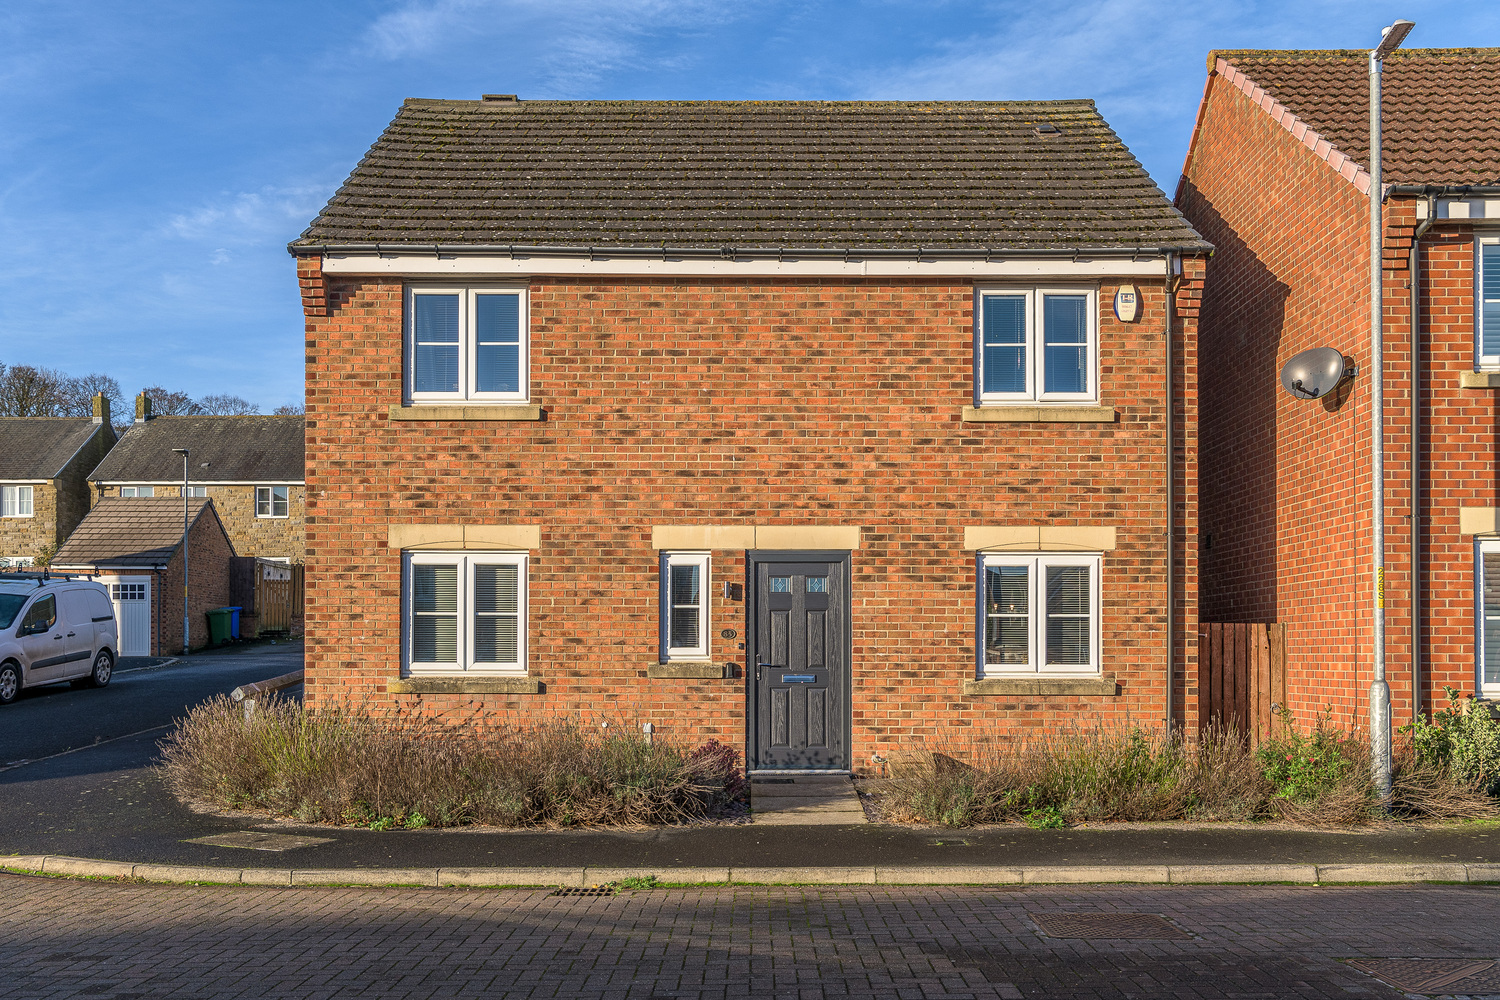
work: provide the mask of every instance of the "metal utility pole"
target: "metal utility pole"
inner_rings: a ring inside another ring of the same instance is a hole
[[[189,449],[176,448],[172,450],[183,457],[183,532],[182,549],[183,571],[183,655],[188,654],[190,643],[190,623],[188,589],[189,567],[188,535],[189,529],[189,507],[190,499],[188,463]]]
[[[1370,286],[1372,503],[1373,633],[1373,678],[1368,695],[1372,748],[1372,778],[1380,800],[1388,801],[1391,789],[1391,745],[1392,741],[1390,691],[1386,678],[1385,619],[1385,519],[1383,357],[1383,241],[1381,151],[1381,79],[1383,58],[1400,46],[1415,22],[1400,19],[1382,31],[1382,39],[1369,55],[1370,133],[1369,196]]]

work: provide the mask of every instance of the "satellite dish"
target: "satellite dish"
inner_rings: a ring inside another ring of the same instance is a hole
[[[1344,357],[1340,351],[1332,348],[1316,348],[1301,352],[1290,359],[1282,369],[1280,377],[1282,386],[1293,398],[1306,400],[1319,398],[1331,392],[1347,377],[1351,377],[1358,371],[1352,360]]]

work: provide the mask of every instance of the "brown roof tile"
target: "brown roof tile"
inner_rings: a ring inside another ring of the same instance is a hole
[[[1382,84],[1382,178],[1385,183],[1448,185],[1500,183],[1500,48],[1398,50],[1385,60]],[[1367,50],[1236,50],[1211,53],[1209,66],[1222,57],[1366,170],[1369,165],[1369,98]]]
[[[180,546],[183,534],[184,503],[181,496],[131,499],[103,498],[85,517],[53,558],[52,564],[57,567],[96,566],[147,567],[165,565]],[[188,501],[188,518],[194,527],[205,512],[222,532],[211,498],[193,498]]]
[[[40,480],[56,478],[72,458],[102,426],[87,418],[8,417],[0,419],[0,480]]]
[[[379,243],[708,249],[849,248],[942,249],[1116,247],[1206,248],[1090,102],[763,102],[559,101],[511,102],[409,100],[294,247]],[[1043,122],[1061,131],[1038,135]]]

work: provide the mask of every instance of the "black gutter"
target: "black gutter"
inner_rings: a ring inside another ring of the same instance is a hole
[[[1395,195],[1412,196],[1447,197],[1459,195],[1475,195],[1500,196],[1500,185],[1476,184],[1474,185],[1389,185],[1386,190],[1386,198]]]
[[[991,260],[1021,257],[1074,259],[1109,258],[1151,259],[1172,254],[1210,254],[1215,249],[1210,243],[1184,246],[1142,246],[1034,248],[871,248],[787,247],[783,248],[626,246],[350,243],[342,244],[287,245],[292,256],[310,256],[331,253],[374,254],[489,255],[606,258],[682,258],[733,260],[741,258],[763,259],[808,258],[831,259],[954,259]]]

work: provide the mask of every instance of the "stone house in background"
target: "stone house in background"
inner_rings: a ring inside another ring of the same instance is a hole
[[[28,566],[45,559],[58,548],[86,514],[91,503],[87,476],[117,442],[107,397],[94,396],[92,418],[12,417],[0,418],[0,569]]]
[[[110,590],[119,629],[119,651],[122,656],[169,655],[183,650],[183,572],[184,500],[179,496],[130,499],[112,497],[97,501],[53,559],[53,567],[62,572],[86,573]],[[206,611],[230,604],[229,567],[235,552],[210,498],[189,498],[187,504],[189,646],[197,649],[209,641]]]
[[[149,398],[141,394],[136,401],[136,419],[107,458],[89,473],[96,503],[106,498],[181,497],[183,480],[183,458],[172,449],[188,448],[188,478],[192,496],[213,498],[216,512],[238,555],[261,557],[294,564],[303,563],[305,551],[304,425],[302,416],[153,416]]]
[[[744,749],[752,770],[854,770],[908,742],[1031,733],[1073,721],[1195,725],[1197,297],[1208,244],[1181,218],[1088,101],[1008,103],[528,102],[492,95],[476,101],[410,100],[291,251],[297,258],[307,323],[308,545],[307,700],[469,719],[608,716],[687,742],[716,737]]]
[[[1281,622],[1286,628],[1287,704],[1305,724],[1330,705],[1341,722],[1366,713],[1372,638],[1368,149],[1367,51],[1223,51],[1209,55],[1208,80],[1175,204],[1218,250],[1208,266],[1199,329],[1201,424],[1201,615],[1205,622]],[[1445,703],[1444,686],[1500,697],[1500,175],[1500,128],[1492,97],[1500,83],[1500,49],[1398,50],[1385,60],[1383,113],[1387,672],[1396,724]],[[1320,401],[1294,400],[1279,386],[1279,370],[1294,354],[1315,347],[1335,348],[1361,366],[1357,376]]]

